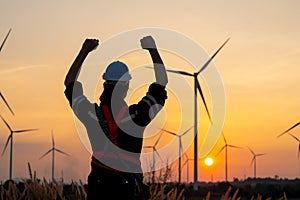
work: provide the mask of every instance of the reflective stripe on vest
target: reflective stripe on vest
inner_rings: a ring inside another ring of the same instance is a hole
[[[137,166],[140,166],[140,160],[134,156],[129,155],[125,153],[119,153],[107,152],[104,154],[101,152],[94,152],[92,158],[93,158],[92,160],[93,162],[93,159],[99,163],[100,160],[101,162],[101,158],[110,159],[121,159],[126,162],[133,164]]]

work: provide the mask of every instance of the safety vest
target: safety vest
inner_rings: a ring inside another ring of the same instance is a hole
[[[99,121],[100,125],[107,136],[111,141],[112,142],[117,146],[119,145],[118,140],[118,126],[120,123],[124,115],[128,108],[127,106],[123,106],[117,116],[116,120],[113,120],[110,110],[108,106],[104,104],[101,104],[102,112],[103,116],[98,116],[98,118],[104,117],[104,119],[99,119]],[[140,160],[133,156],[129,155],[125,153],[118,152],[104,151],[104,147],[102,151],[93,152],[92,161],[93,164],[99,167],[115,171],[119,171],[102,164],[102,163],[98,160],[102,158],[109,159],[121,159],[128,163],[128,162],[135,165],[133,166],[140,166]],[[103,124],[106,120],[107,130],[103,129],[104,124]]]

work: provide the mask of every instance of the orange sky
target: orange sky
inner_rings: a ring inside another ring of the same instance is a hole
[[[56,177],[63,175],[66,180],[85,180],[89,171],[89,154],[77,133],[72,113],[63,94],[64,89],[63,82],[69,67],[86,37],[94,37],[104,41],[121,32],[144,27],[158,27],[176,31],[190,38],[200,46],[210,55],[230,36],[230,40],[213,61],[222,79],[226,96],[226,117],[224,123],[224,132],[228,143],[243,147],[249,146],[257,153],[267,153],[257,159],[257,177],[273,177],[277,175],[290,178],[299,177],[300,173],[297,157],[297,141],[286,135],[276,139],[279,133],[300,121],[300,94],[297,87],[299,83],[300,49],[299,0],[284,1],[260,1],[242,2],[235,0],[220,2],[215,1],[205,2],[186,1],[142,2],[137,0],[125,2],[108,2],[90,1],[86,4],[79,1],[52,1],[47,3],[31,1],[24,2],[10,1],[0,3],[0,42],[12,27],[12,31],[0,55],[0,89],[17,115],[12,116],[1,101],[0,113],[14,129],[39,128],[36,132],[16,134],[14,138],[14,156],[13,177],[28,176],[27,162],[31,163],[32,169],[37,171],[39,177],[51,178],[50,155],[41,160],[37,159],[51,147],[51,130],[53,130],[57,147],[72,155],[68,157],[61,155],[56,155]],[[154,132],[155,126],[163,124],[168,130],[176,132],[186,130],[193,124],[193,96],[187,92],[186,99],[178,99],[171,91],[165,109],[147,131]],[[250,164],[252,156],[246,148],[241,150],[237,149],[229,149],[229,180],[235,177],[240,179],[253,176],[253,168]],[[199,160],[199,180],[209,181],[212,173],[215,180],[224,180],[224,151],[215,160],[214,165],[209,168],[203,165],[203,159]],[[192,66],[181,58],[164,51],[160,51],[166,64],[176,69],[190,71],[201,66]],[[121,56],[132,70],[141,63],[150,63],[150,57],[141,50]],[[201,121],[199,135],[200,145],[209,124],[202,103],[199,99]],[[0,159],[0,180],[5,180],[8,176],[8,166],[9,150]],[[0,122],[0,150],[2,151],[9,133],[4,124]],[[173,138],[176,143],[176,139],[164,134],[158,147],[165,147]],[[221,137],[209,155],[213,157],[224,144]],[[180,119],[182,105],[190,111],[190,118]],[[145,145],[151,145],[158,135],[145,139]],[[186,149],[189,157],[193,157],[193,145]],[[193,133],[191,130],[183,144],[189,143]],[[135,89],[131,91],[139,98],[144,91],[140,89],[141,93]],[[300,127],[292,131],[296,137],[300,137]],[[193,81],[188,76],[185,81],[192,87]],[[209,91],[204,90],[210,106]],[[145,75],[152,74],[151,70],[145,68]],[[177,147],[167,151],[177,154]],[[190,167],[190,182],[192,179],[192,161]],[[175,165],[174,176],[175,181],[177,170]],[[182,179],[185,180],[185,166]],[[135,96],[129,100],[134,103]],[[174,76],[169,80],[177,80]],[[142,82],[144,77],[138,77]],[[205,83],[200,76],[201,83]],[[185,91],[186,87],[179,90]]]

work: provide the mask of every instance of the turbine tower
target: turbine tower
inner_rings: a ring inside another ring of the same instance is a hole
[[[177,137],[178,137],[179,141],[178,156],[178,182],[180,185],[181,181],[181,157],[183,149],[182,148],[182,136],[183,136],[188,133],[191,129],[193,127],[190,127],[190,128],[183,132],[182,134],[178,135],[175,133],[167,130],[161,129],[164,131],[168,133]]]
[[[256,159],[258,156],[262,156],[266,154],[265,153],[255,154],[253,150],[249,147],[248,148],[249,150],[253,156],[253,160],[252,158],[250,165],[254,164],[254,178],[256,178]]]
[[[223,139],[225,144],[219,151],[216,155],[215,157],[217,157],[221,151],[225,149],[225,181],[228,182],[228,147],[235,148],[240,148],[242,147],[235,146],[227,143],[226,139],[223,133],[222,131],[222,133]]]
[[[156,146],[158,143],[162,135],[161,133],[160,135],[156,141],[155,141],[154,145],[150,146],[151,145],[145,146],[143,147],[146,148],[151,148],[152,150],[152,158],[153,156],[152,160],[153,158],[152,169],[152,183],[154,183],[155,171],[155,153],[156,153],[158,157],[162,160],[162,159],[157,151]]]
[[[6,104],[7,108],[9,109],[13,116],[14,114],[14,113],[6,100],[1,92],[0,91],[0,96],[5,104]],[[10,29],[5,38],[0,47],[0,53],[2,49],[11,31],[11,29]]]
[[[9,142],[10,142],[10,157],[9,174],[9,178],[11,181],[12,177],[12,168],[13,152],[13,137],[14,133],[19,133],[32,131],[39,130],[37,129],[33,129],[17,130],[12,130],[12,128],[10,126],[1,115],[0,116],[2,120],[5,124],[9,130],[10,131],[10,135],[9,136],[7,139],[5,146],[3,150],[2,155],[3,156],[5,152]]]
[[[183,75],[190,76],[194,78],[194,158],[195,162],[194,163],[194,190],[198,190],[198,139],[197,135],[198,129],[197,125],[198,121],[197,116],[198,118],[197,109],[197,91],[199,92],[205,107],[205,108],[211,123],[211,117],[208,110],[200,84],[198,80],[198,76],[203,70],[207,68],[210,63],[217,54],[229,40],[231,38],[228,38],[221,46],[210,58],[200,69],[200,70],[193,73],[186,72],[184,71],[170,70],[166,70],[166,71]]]
[[[57,152],[68,156],[70,155],[56,148],[55,145],[53,133],[53,131],[51,131],[52,139],[52,148],[50,149],[39,158],[40,159],[41,159],[51,152],[52,152],[52,180],[56,180],[54,178],[54,169],[55,155],[55,151],[57,151]]]

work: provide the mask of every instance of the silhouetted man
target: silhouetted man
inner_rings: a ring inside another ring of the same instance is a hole
[[[151,56],[154,66],[156,81],[150,85],[146,94],[138,103],[128,106],[124,99],[126,97],[131,77],[127,65],[119,61],[114,61],[107,67],[105,72],[102,77],[104,81],[103,85],[104,89],[100,97],[100,104],[92,103],[84,96],[82,85],[77,79],[82,65],[88,54],[98,46],[99,41],[96,39],[86,39],[79,53],[73,63],[67,75],[64,83],[66,87],[65,94],[74,113],[86,128],[93,152],[91,163],[91,170],[88,179],[88,199],[102,199],[107,196],[110,199],[145,199],[146,193],[143,189],[143,176],[140,159],[143,141],[143,134],[146,127],[161,109],[164,105],[167,98],[167,93],[165,89],[168,81],[164,65],[156,46],[155,42],[151,36],[146,36],[140,40],[142,48],[148,50]]]

